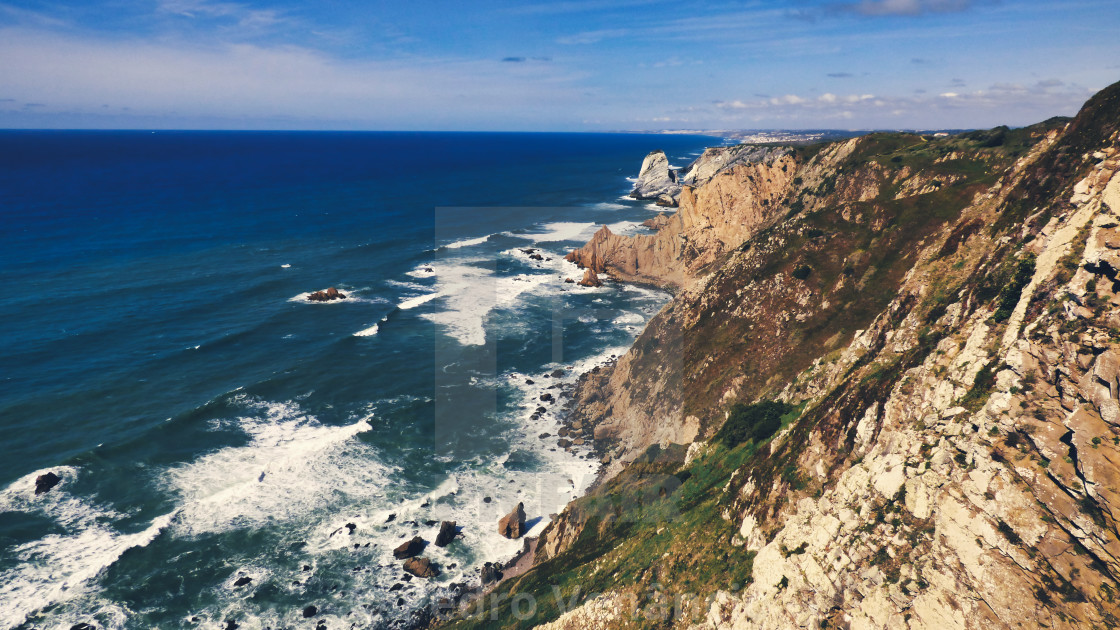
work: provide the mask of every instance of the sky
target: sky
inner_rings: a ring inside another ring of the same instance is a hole
[[[1092,93],[1120,79],[1120,0],[709,0],[403,1],[165,0],[0,0],[0,128],[593,131],[687,129],[935,129],[1025,125],[1057,115],[1073,115]]]

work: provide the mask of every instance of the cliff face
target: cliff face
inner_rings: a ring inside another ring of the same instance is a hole
[[[601,273],[606,272],[621,280],[681,288],[689,287],[700,274],[724,259],[729,251],[780,215],[778,201],[787,194],[795,164],[789,153],[766,151],[758,162],[736,165],[718,174],[699,189],[685,187],[680,191],[679,208],[660,228],[656,234],[627,237],[615,235],[605,226],[598,231],[587,245],[570,253],[568,260]]]
[[[774,216],[679,293],[617,364],[582,380],[576,412],[610,448],[609,479],[569,507],[541,536],[536,567],[507,590],[544,595],[554,587],[568,599],[541,606],[531,620],[555,628],[1053,628],[1120,627],[1120,170],[1120,87],[1119,83],[1094,96],[1074,121],[1054,120],[1021,130],[1001,128],[937,140],[904,134],[879,134],[792,153],[788,183]],[[759,433],[759,399],[778,401],[782,420]]]

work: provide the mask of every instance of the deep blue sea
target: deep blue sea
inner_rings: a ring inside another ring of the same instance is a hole
[[[562,282],[582,274],[562,256],[606,223],[619,233],[639,233],[656,209],[625,197],[647,151],[662,147],[681,166],[719,138],[612,134],[122,132],[0,131],[0,461],[0,628],[65,628],[85,622],[100,628],[134,628],[305,627],[324,619],[328,628],[386,628],[452,582],[476,582],[482,562],[509,559],[522,545],[497,534],[497,520],[522,500],[535,533],[592,479],[597,464],[588,451],[558,449],[555,435],[564,402],[542,404],[538,397],[624,350],[669,296],[656,290],[615,284],[590,289]],[[444,567],[440,577],[390,590],[403,574],[391,548],[416,534],[433,541],[440,519],[463,526],[462,536],[445,549],[429,545],[424,554]],[[51,470],[63,481],[47,494],[34,495],[34,479]],[[311,304],[307,293],[336,286],[347,299]],[[300,613],[309,604],[320,611],[310,623]]]

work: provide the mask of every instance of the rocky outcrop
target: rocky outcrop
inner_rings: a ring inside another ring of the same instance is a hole
[[[61,478],[53,472],[47,472],[47,473],[37,476],[35,480],[35,495],[43,494],[49,491],[61,482]]]
[[[593,268],[587,268],[582,279],[577,283],[581,286],[590,287],[601,287],[603,284],[596,273]]]
[[[403,543],[393,550],[393,554],[395,559],[403,559],[415,557],[422,553],[426,543],[422,537],[417,536]]]
[[[510,513],[499,520],[498,529],[499,534],[507,538],[516,539],[522,537],[525,533],[526,516],[523,503],[519,503]]]
[[[727,254],[757,232],[778,219],[789,209],[781,208],[781,202],[790,192],[796,164],[790,154],[767,153],[763,161],[747,164],[737,164],[716,176],[700,189],[683,188],[678,211],[667,219],[655,235],[617,236],[604,225],[585,246],[568,254],[567,260],[600,273],[606,272],[619,280],[679,288],[686,288],[725,259]]]
[[[630,195],[636,199],[657,199],[664,194],[673,199],[680,191],[680,185],[677,181],[677,175],[675,171],[669,168],[669,162],[665,153],[660,150],[649,153],[643,160],[637,181]]]
[[[324,291],[321,290],[311,293],[307,296],[307,300],[311,301],[322,302],[332,301],[333,300],[346,299],[346,295],[340,292],[335,287],[331,287]]]
[[[434,544],[440,547],[445,547],[453,541],[457,535],[458,531],[455,521],[442,521],[439,531],[435,539]]]
[[[414,576],[422,578],[430,578],[439,576],[441,572],[438,566],[428,558],[424,557],[414,557],[409,559],[404,562],[403,567],[404,571]]]

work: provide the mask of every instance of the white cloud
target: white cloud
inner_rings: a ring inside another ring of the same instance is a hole
[[[509,125],[517,126],[516,111],[544,113],[560,121],[570,120],[582,92],[573,85],[581,76],[550,64],[510,64],[492,60],[431,59],[390,62],[340,60],[314,50],[290,46],[267,47],[244,44],[197,47],[179,44],[81,39],[39,31],[9,28],[0,30],[0,94],[25,102],[46,102],[51,112],[89,113],[102,111],[102,104],[130,107],[134,115],[151,117],[284,118],[350,125],[355,122],[366,128],[395,128],[420,123],[435,128],[474,128],[493,118],[493,111],[513,111]]]
[[[846,2],[833,5],[838,10],[869,16],[911,16],[932,13],[959,12],[972,8],[975,3],[971,0],[862,0],[858,2]]]

